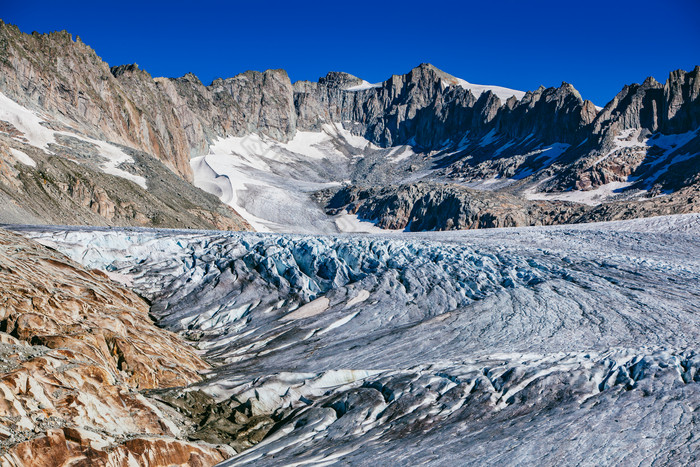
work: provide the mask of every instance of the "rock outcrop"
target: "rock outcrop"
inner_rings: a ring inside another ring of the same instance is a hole
[[[672,72],[664,86],[663,115],[663,131],[667,133],[680,133],[697,129],[700,125],[700,64],[690,72],[678,70]]]
[[[142,150],[157,157],[170,168],[187,178],[192,176],[189,164],[189,150],[178,133],[170,130],[182,126],[171,113],[172,104],[165,102],[153,108],[146,105],[150,78],[142,72],[137,80],[139,89],[123,87],[112,74],[108,65],[89,47],[78,38],[74,40],[70,34],[64,31],[47,34],[23,34],[17,27],[0,22],[0,91],[20,104],[45,113],[89,136],[122,144]],[[156,112],[159,107],[167,110],[163,112]]]
[[[88,159],[93,156],[72,144],[51,146],[55,154],[49,155],[36,147],[21,142],[22,135],[11,138],[9,133],[0,131],[0,199],[7,205],[0,213],[0,222],[20,224],[76,224],[118,226],[140,226],[234,230],[251,230],[250,226],[231,208],[223,204],[214,196],[194,187],[173,173],[159,161],[144,153],[123,148],[135,161],[129,169],[143,174],[147,184],[146,189],[126,179],[105,173]],[[34,161],[34,165],[19,163],[14,155],[19,152]]]
[[[13,448],[0,459],[0,464],[8,466],[70,466],[74,465],[99,466],[124,466],[141,465],[156,466],[205,467],[215,465],[226,459],[228,456],[210,448],[168,438],[146,437],[130,439],[110,449],[100,449],[100,442],[95,443],[93,433],[77,428],[49,429],[45,435],[20,444]]]
[[[612,128],[618,132],[629,129],[637,129],[646,130],[650,133],[677,134],[697,130],[700,126],[700,66],[696,66],[692,72],[680,70],[672,71],[664,85],[660,84],[651,76],[641,84],[626,85],[598,115],[593,124],[592,132],[602,140]]]
[[[543,143],[568,142],[579,137],[578,131],[590,124],[595,116],[595,108],[590,101],[584,101],[571,84],[564,83],[558,88],[542,88],[528,93],[519,101],[514,97],[504,102],[489,90],[477,97],[468,90],[456,84],[457,79],[429,64],[421,64],[405,75],[395,75],[378,86],[356,91],[345,90],[356,83],[357,78],[344,74],[332,73],[314,83],[307,82],[295,83],[295,98],[300,123],[299,128],[314,130],[320,123],[347,122],[354,132],[383,147],[404,144],[412,144],[429,150],[443,146],[449,141],[456,143],[469,133],[471,140],[478,140],[493,130],[510,138],[525,138],[531,134]]]
[[[590,142],[580,156],[558,174],[554,183],[549,184],[548,191],[558,191],[572,189],[593,189],[608,183],[634,181],[633,189],[649,190],[653,196],[661,192],[673,192],[689,186],[692,175],[697,174],[700,166],[700,136],[697,132],[700,127],[700,66],[689,72],[679,70],[671,72],[665,84],[660,84],[651,76],[641,84],[626,85],[616,96],[597,116],[591,126]],[[684,171],[689,177],[666,176],[677,171]]]
[[[373,222],[379,227],[386,229],[400,229],[408,231],[456,230],[565,224],[621,220],[654,216],[700,212],[700,190],[696,184],[685,188],[671,195],[640,201],[619,201],[592,206],[562,201],[530,201],[505,193],[477,191],[453,184],[418,183],[378,188],[343,187],[325,204],[328,214],[335,215],[345,212],[357,215],[360,219]]]
[[[109,279],[103,272],[89,271],[58,253],[7,231],[0,230],[0,458],[2,466],[58,465],[213,465],[227,457],[231,451],[214,446],[183,441],[187,427],[182,417],[144,396],[139,390],[183,386],[202,380],[199,372],[209,367],[178,336],[158,328],[150,321],[147,302]]]
[[[586,210],[584,206],[572,203],[556,202],[527,201],[511,195],[501,193],[481,192],[456,185],[419,183],[415,184],[379,188],[361,189],[354,187],[347,187],[341,190],[328,202],[327,209],[330,214],[337,214],[343,211],[358,215],[362,219],[374,221],[380,227],[386,229],[404,229],[408,231],[452,230],[560,224],[582,215]]]
[[[637,84],[627,85],[608,103],[595,120],[593,131],[596,134],[601,135],[614,124],[617,131],[629,129],[645,128],[652,132],[658,131],[661,124],[661,105],[663,98],[663,86],[650,76],[641,85]]]

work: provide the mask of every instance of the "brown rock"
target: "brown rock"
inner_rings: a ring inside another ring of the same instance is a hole
[[[198,371],[208,367],[191,349],[175,335],[155,327],[148,317],[148,306],[138,296],[109,280],[104,273],[86,270],[58,253],[16,235],[0,230],[0,390],[0,466],[124,465],[183,465],[210,466],[223,460],[231,453],[213,446],[182,441],[184,420],[169,409],[164,409],[134,389],[182,386],[200,380]]]
[[[72,428],[50,430],[43,436],[18,444],[0,457],[0,466],[6,467],[33,466],[55,467],[68,466],[107,466],[114,467],[139,465],[144,466],[183,466],[202,467],[214,465],[228,457],[227,453],[205,445],[198,445],[169,438],[135,438],[109,449],[96,449],[93,437],[85,437],[88,431]]]
[[[135,294],[104,278],[102,274],[87,271],[68,259],[12,234],[0,232],[0,325],[4,331],[20,339],[55,348],[74,349],[109,367],[114,372],[122,371],[129,385],[136,388],[168,387],[185,385],[200,380],[197,371],[208,367],[193,351],[176,336],[153,326],[148,316],[148,305]]]

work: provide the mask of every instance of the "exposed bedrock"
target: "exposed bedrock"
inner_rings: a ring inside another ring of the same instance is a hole
[[[201,380],[200,372],[209,368],[180,337],[153,325],[147,303],[135,294],[110,280],[104,272],[88,270],[58,253],[14,234],[0,230],[0,466],[73,465],[77,462],[87,465],[213,465],[228,457],[232,451],[212,444],[197,444],[187,441],[188,421],[173,411],[144,396],[140,390],[184,386]]]

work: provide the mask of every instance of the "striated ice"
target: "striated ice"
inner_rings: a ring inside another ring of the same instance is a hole
[[[219,400],[249,401],[256,413],[278,413],[277,427],[262,442],[226,461],[225,465],[384,464],[502,464],[506,465],[693,464],[700,445],[697,429],[700,404],[700,288],[700,215],[683,215],[603,224],[407,234],[325,236],[146,230],[32,228],[23,233],[49,243],[85,264],[130,278],[134,288],[152,302],[152,314],[160,324],[194,340],[206,357],[219,365],[199,387]]]

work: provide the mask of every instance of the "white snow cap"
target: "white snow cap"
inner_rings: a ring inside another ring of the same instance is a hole
[[[525,95],[525,92],[497,86],[473,84],[459,78],[454,77],[444,78],[443,76],[442,80],[444,87],[453,86],[459,86],[470,91],[477,99],[483,92],[490,91],[493,93],[503,102],[504,102],[511,97],[514,96],[519,100]]]
[[[363,80],[361,84],[345,88],[346,91],[358,91],[365,90],[373,88],[377,88],[381,87],[382,83],[369,83],[368,81],[364,80]]]

